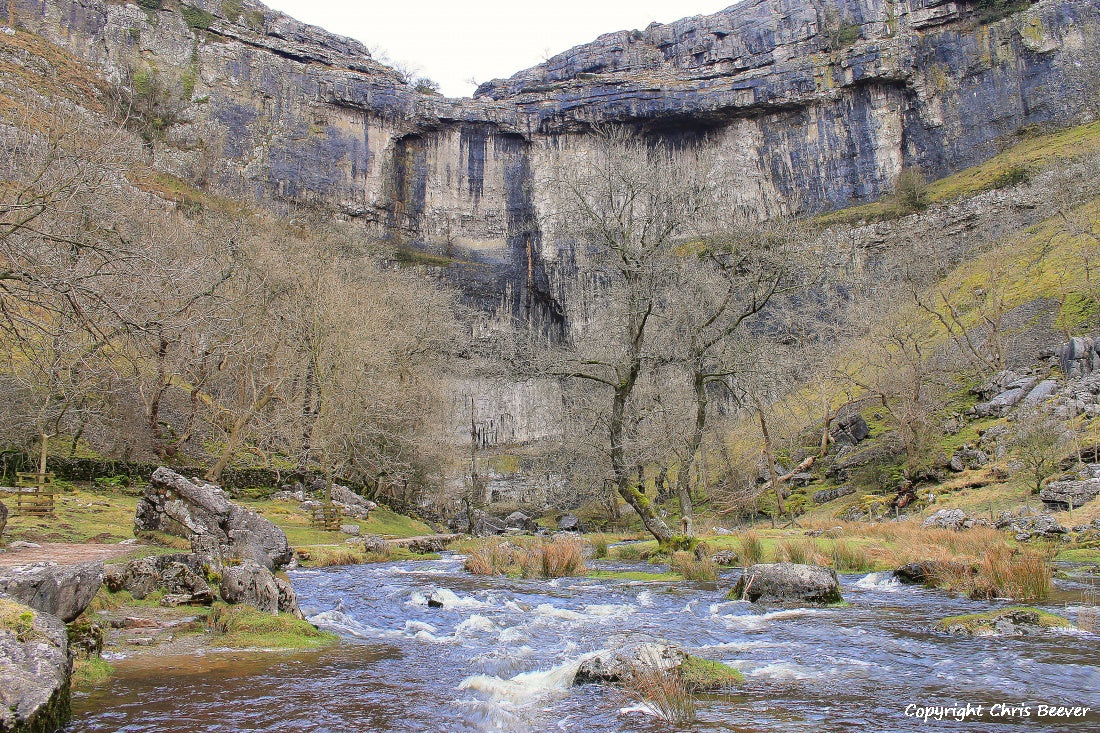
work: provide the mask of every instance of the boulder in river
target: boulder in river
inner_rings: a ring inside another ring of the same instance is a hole
[[[936,624],[937,629],[950,634],[968,636],[1005,636],[1040,635],[1056,628],[1068,628],[1073,625],[1065,618],[1038,609],[1025,607],[1016,607],[980,613],[955,616],[943,619]]]
[[[731,600],[746,599],[754,603],[810,605],[827,605],[840,603],[842,599],[838,576],[834,570],[822,566],[782,562],[784,563],[757,564],[747,568],[728,596]]]
[[[0,599],[0,718],[0,731],[53,731],[63,729],[70,716],[70,681],[72,662],[69,652],[67,630],[59,618],[8,599]]]
[[[678,646],[664,641],[652,641],[617,644],[613,648],[599,651],[582,661],[574,678],[574,685],[605,682],[617,682],[627,679],[637,667],[647,667],[659,669],[670,669],[678,667],[686,660],[688,655]]]
[[[5,595],[36,610],[55,616],[66,622],[71,622],[81,614],[95,595],[103,581],[104,571],[102,563],[96,561],[70,565],[62,565],[51,562],[40,562],[25,566],[0,569],[0,595]]]
[[[230,502],[226,493],[218,486],[203,482],[193,482],[166,468],[160,467],[154,472],[137,508],[135,523],[135,531],[162,531],[189,539],[194,552],[210,556],[220,561],[228,559],[251,559],[269,569],[278,569],[290,562],[292,555],[285,533],[271,522],[252,511]]]

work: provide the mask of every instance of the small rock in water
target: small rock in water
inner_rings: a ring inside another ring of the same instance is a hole
[[[440,608],[444,607],[444,600],[442,595],[438,591],[434,591],[427,596],[427,604],[429,608]]]

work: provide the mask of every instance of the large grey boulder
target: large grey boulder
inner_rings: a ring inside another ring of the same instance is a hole
[[[826,489],[817,491],[813,494],[812,499],[816,504],[823,504],[841,497],[855,493],[855,486],[846,484],[832,489]]]
[[[515,511],[505,518],[505,524],[508,529],[514,529],[521,530],[525,532],[535,532],[539,529],[537,522],[527,515],[519,511]]]
[[[244,560],[238,565],[225,567],[223,571],[220,589],[222,597],[229,604],[248,604],[266,613],[274,614],[278,612],[279,600],[279,589],[272,574],[253,560]]]
[[[31,731],[44,733],[62,729],[70,717],[70,679],[72,667],[66,628],[61,619],[3,598],[0,602],[0,671],[0,731]]]
[[[582,661],[574,677],[574,685],[596,683],[625,681],[638,667],[647,667],[655,669],[669,669],[678,668],[687,658],[687,654],[679,647],[666,641],[632,642],[619,636],[620,643],[613,644],[611,648],[599,651]]]
[[[345,515],[359,519],[365,519],[369,517],[369,513],[377,508],[377,503],[366,499],[345,486],[333,483],[331,498],[334,503],[339,506]]]
[[[838,576],[832,569],[815,565],[788,563],[755,564],[746,570],[727,597],[734,600],[746,599],[754,603],[828,605],[842,601]]]
[[[558,531],[574,532],[579,533],[583,532],[584,530],[583,526],[578,517],[572,514],[564,514],[558,521]]]
[[[220,587],[221,597],[229,604],[248,604],[263,612],[272,614],[289,613],[298,618],[304,618],[296,602],[296,596],[290,583],[274,575],[268,570],[254,561],[244,560],[240,564],[224,568]]]
[[[292,555],[285,533],[271,522],[252,511],[230,502],[227,495],[220,487],[204,482],[193,482],[166,468],[160,467],[154,472],[137,508],[135,523],[135,531],[161,531],[189,539],[194,552],[209,556],[219,561],[241,559],[250,559],[270,569],[281,568],[291,561]]]
[[[96,561],[72,565],[61,565],[51,562],[41,562],[26,566],[0,569],[0,593],[34,609],[57,617],[66,622],[73,621],[83,612],[95,595],[103,581],[104,569],[101,562]]]
[[[856,445],[870,436],[870,428],[866,421],[860,413],[854,413],[839,420],[831,432],[832,439],[838,445]]]
[[[962,510],[956,509],[940,509],[935,512],[924,520],[921,527],[926,529],[933,528],[959,530],[966,528],[966,523],[968,518]]]

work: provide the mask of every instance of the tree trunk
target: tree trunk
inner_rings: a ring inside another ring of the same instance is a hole
[[[776,497],[776,513],[781,515],[786,512],[783,499],[783,491],[778,473],[775,468],[770,437],[762,405],[757,405],[757,412],[764,443],[764,457],[767,463],[772,486]],[[772,522],[774,528],[776,517],[773,513]]]
[[[682,518],[692,520],[694,516],[690,482],[690,469],[695,463],[698,452],[701,445],[705,428],[708,404],[705,379],[702,374],[697,371],[693,377],[693,383],[696,401],[696,414],[694,426],[687,453],[688,461],[682,468],[677,478],[678,495]]]
[[[43,476],[46,472],[49,436],[46,432],[39,432],[40,449],[38,473]]]
[[[668,545],[672,535],[664,521],[657,515],[652,503],[640,488],[635,486],[632,480],[632,473],[626,465],[623,444],[626,403],[633,386],[633,379],[616,388],[609,428],[611,448],[611,460],[618,492],[637,512],[647,530],[657,539],[660,545]],[[631,374],[637,375],[635,369]]]

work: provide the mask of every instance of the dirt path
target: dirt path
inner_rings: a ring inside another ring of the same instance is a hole
[[[40,547],[32,548],[8,549],[0,553],[0,567],[10,567],[24,565],[42,561],[50,561],[65,565],[69,565],[98,560],[106,563],[127,556],[144,547],[138,544],[107,544],[41,543]]]

